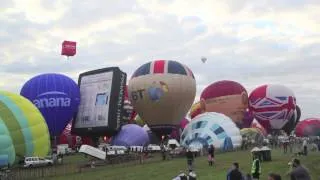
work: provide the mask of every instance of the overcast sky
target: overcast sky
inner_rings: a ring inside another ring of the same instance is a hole
[[[190,67],[196,76],[197,86],[197,97],[207,85],[213,82],[226,79],[237,81],[244,85],[249,92],[259,85],[271,83],[286,85],[295,92],[298,103],[302,109],[302,118],[313,117],[320,117],[320,4],[320,0],[80,0],[1,0],[0,11],[0,89],[19,93],[22,84],[30,78],[41,73],[58,72],[70,76],[76,81],[80,72],[111,66],[118,66],[130,76],[141,64],[156,59],[170,59],[179,61]],[[78,42],[77,55],[68,59],[60,55],[62,40],[73,40]],[[204,65],[201,60],[202,55],[208,58]]]

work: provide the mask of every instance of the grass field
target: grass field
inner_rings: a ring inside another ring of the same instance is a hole
[[[164,161],[158,161],[145,164],[126,167],[121,166],[107,167],[103,167],[97,168],[93,171],[71,175],[54,177],[45,179],[58,180],[123,180],[169,180],[178,174],[180,170],[186,170],[186,159],[183,158]],[[226,171],[230,168],[232,163],[236,161],[240,163],[240,167],[243,173],[250,172],[251,166],[251,156],[249,152],[242,151],[238,152],[233,152],[220,154],[216,155],[216,163],[213,167],[209,167],[207,163],[206,157],[200,157],[195,160],[195,170],[199,180],[222,180],[226,179]],[[291,154],[284,154],[277,150],[273,150],[272,155],[273,161],[269,162],[262,162],[262,179],[267,179],[267,174],[271,172],[278,173],[282,175],[286,179],[285,175],[288,170],[288,163],[291,159]],[[320,180],[320,152],[313,152],[307,157],[300,157],[301,162],[307,167],[308,167],[312,174],[313,180]],[[76,159],[69,159],[73,161]]]

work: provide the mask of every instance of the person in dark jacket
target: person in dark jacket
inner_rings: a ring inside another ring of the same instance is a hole
[[[244,180],[243,174],[242,174],[239,169],[239,165],[236,161],[234,164],[233,162],[233,167],[229,172],[227,176],[227,180]]]
[[[293,159],[292,164],[292,171],[287,175],[289,175],[291,180],[311,180],[311,178],[308,170],[300,164],[300,160],[296,159]]]
[[[214,161],[214,157],[215,149],[213,145],[210,145],[209,149],[208,150],[208,160],[209,166],[213,166]]]
[[[186,155],[187,159],[187,163],[189,172],[192,172],[193,170],[194,155],[192,151],[189,149],[187,149]]]

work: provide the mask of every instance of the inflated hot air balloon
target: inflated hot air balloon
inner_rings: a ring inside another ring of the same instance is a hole
[[[149,141],[149,137],[147,132],[144,128],[139,126],[135,124],[129,124],[122,126],[122,127],[119,133],[113,138],[112,143],[113,145],[120,146],[127,146],[125,147],[132,146],[143,146],[148,145]]]
[[[224,114],[232,119],[236,124],[241,124],[244,117],[244,114],[248,106],[248,97],[246,89],[240,84],[236,82],[227,80],[222,80],[224,81],[219,81],[214,83],[210,85],[204,89],[201,95],[201,107],[203,112],[216,112]]]
[[[212,144],[216,147],[225,150],[229,150],[241,146],[242,137],[241,137],[239,128],[236,125],[230,118],[222,114],[213,112],[204,113],[199,115],[192,120],[186,127],[182,133],[180,140],[181,144],[186,147],[206,147]]]
[[[254,143],[262,144],[263,141],[265,137],[263,133],[259,130],[261,129],[255,128],[244,128],[240,130],[240,135],[241,133],[242,137],[244,137],[248,138],[249,140],[253,140],[256,142]]]
[[[249,108],[255,117],[267,131],[274,130],[280,130],[290,119],[293,115],[295,110],[295,100],[294,102],[295,97],[293,91],[286,87],[282,85],[264,85],[259,87],[252,91],[249,97]]]
[[[303,120],[298,123],[296,127],[295,132],[296,136],[301,137],[316,136],[320,136],[320,119],[316,118],[309,118],[304,120]]]
[[[43,74],[34,77],[25,83],[21,90],[20,94],[28,99],[33,102],[40,111],[44,117],[47,123],[49,130],[51,136],[55,136],[60,135],[66,126],[73,117],[73,115],[77,112],[80,101],[80,93],[79,88],[75,82],[70,78],[64,75],[60,74]]]
[[[191,106],[190,113],[190,118],[192,119],[198,115],[202,113],[200,102],[198,102],[196,103]]]
[[[128,87],[130,98],[134,108],[142,118],[156,134],[160,137],[164,134],[170,134],[174,127],[178,126],[180,120],[186,115],[194,100],[196,92],[196,82],[190,69],[186,66],[178,62],[170,60],[157,60],[145,64],[138,68],[134,73],[130,81]]]
[[[70,56],[74,56],[76,53],[76,45],[77,43],[73,41],[63,41],[62,45],[61,54],[62,55],[67,56],[69,58]]]
[[[10,135],[10,133],[7,127],[4,123],[0,117],[0,120],[0,159],[0,167],[9,165],[13,165],[14,161],[15,163],[15,159],[16,153],[15,155],[15,150],[12,139]]]
[[[48,128],[44,119],[42,115],[39,111],[30,101],[23,97],[12,93],[0,91],[0,118],[8,130],[13,143],[16,156],[21,158],[24,156],[38,156],[43,157],[47,155],[49,151],[50,144],[49,137]],[[16,162],[18,159],[16,157]]]
[[[201,57],[201,60],[204,64],[207,60],[207,58],[205,57]]]

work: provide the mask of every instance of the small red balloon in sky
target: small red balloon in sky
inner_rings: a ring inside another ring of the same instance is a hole
[[[73,41],[63,41],[62,46],[61,55],[64,55],[68,57],[70,56],[74,56],[76,53],[76,45],[77,43]]]

